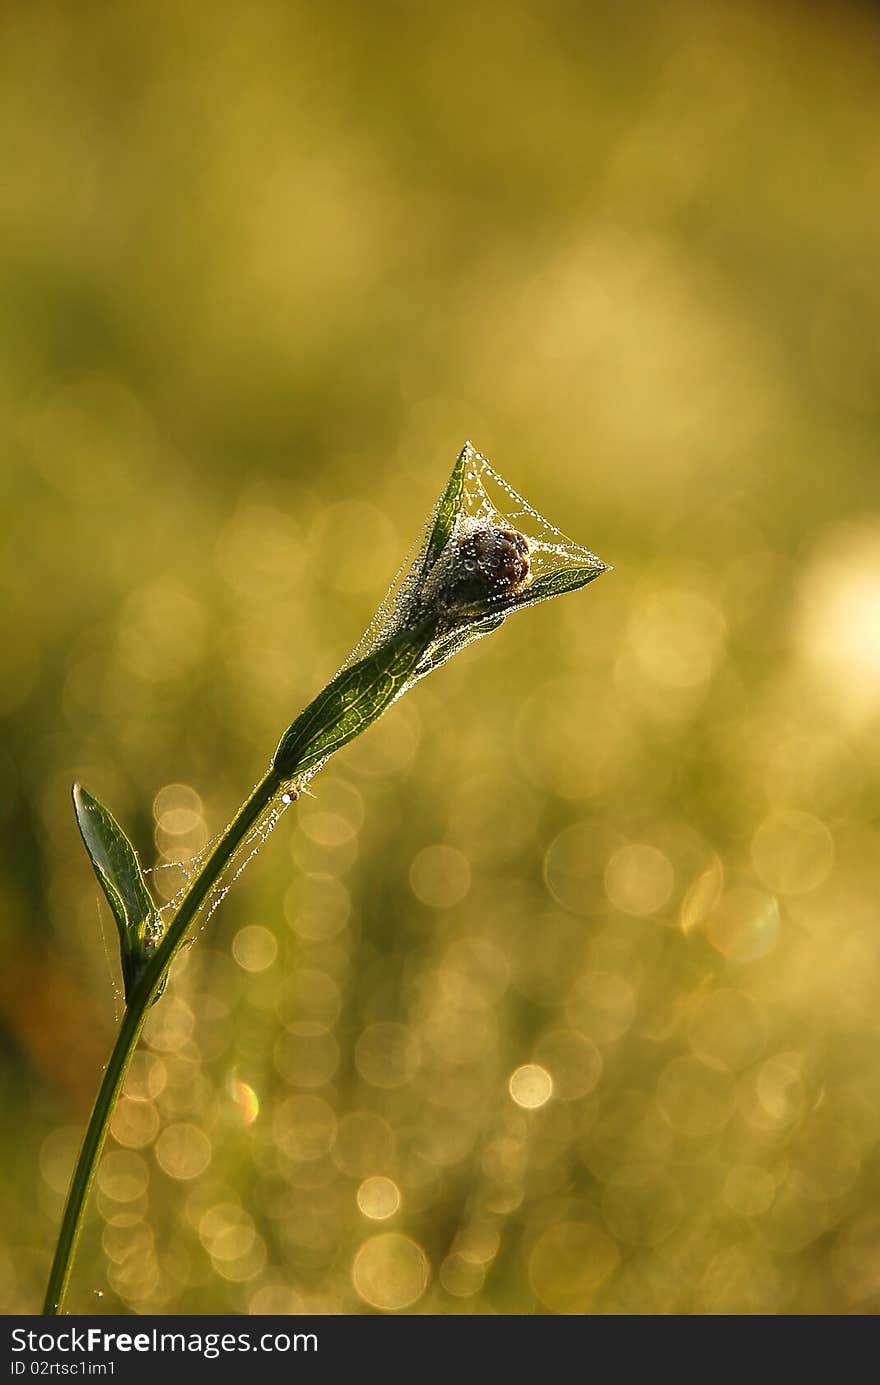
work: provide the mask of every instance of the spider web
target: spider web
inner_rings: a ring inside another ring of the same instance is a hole
[[[443,581],[443,566],[456,546],[468,532],[487,527],[515,530],[529,540],[530,584],[541,578],[584,567],[593,567],[599,572],[611,570],[593,552],[575,542],[542,515],[497,472],[486,457],[468,439],[463,448],[465,467],[463,498],[452,533],[436,565],[438,586]],[[422,537],[409,552],[371,622],[343,664],[340,671],[374,652],[381,644],[407,626],[424,589],[424,564],[430,538],[442,502],[440,498],[426,521]],[[469,623],[449,639],[403,684],[394,700],[460,650],[489,633],[525,603],[501,598],[488,619]],[[299,782],[305,783],[321,766],[317,765]]]

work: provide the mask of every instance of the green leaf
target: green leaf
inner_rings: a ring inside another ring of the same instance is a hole
[[[79,784],[73,786],[73,799],[78,826],[97,877],[110,906],[119,933],[126,1002],[150,957],[150,950],[159,934],[156,908],[143,877],[135,850],[110,811]]]
[[[419,664],[417,671],[420,678],[433,671],[454,654],[472,636],[482,636],[499,627],[504,621],[504,615],[500,614],[464,622],[432,644]]]
[[[466,457],[468,453],[467,443],[460,453],[452,472],[446,489],[440,501],[426,550],[423,573],[427,574],[436,561],[452,534],[462,503],[464,488]]]
[[[522,591],[511,603],[511,608],[515,609],[581,588],[610,569],[603,565],[593,566],[582,565],[557,571],[538,578]]]
[[[293,780],[311,770],[320,762],[357,736],[382,714],[405,687],[430,638],[428,628],[423,626],[411,630],[405,630],[350,667],[341,671],[296,720],[281,739],[272,764],[283,780]]]

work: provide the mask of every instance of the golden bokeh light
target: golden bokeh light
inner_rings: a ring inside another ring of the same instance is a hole
[[[111,1124],[111,1134],[117,1143],[127,1148],[140,1149],[152,1143],[158,1133],[160,1125],[159,1113],[152,1102],[123,1097],[117,1105]]]
[[[365,1028],[359,1036],[355,1045],[355,1062],[360,1075],[372,1086],[384,1089],[394,1089],[405,1085],[412,1081],[420,1062],[420,1047],[416,1035],[405,1026],[394,1022],[378,1022]]]
[[[273,965],[278,953],[278,944],[274,934],[266,928],[260,925],[251,924],[240,929],[233,940],[232,947],[233,956],[238,964],[244,970],[251,973],[263,972]]]
[[[654,914],[668,902],[674,886],[674,870],[667,856],[655,847],[645,844],[632,844],[621,848],[611,857],[605,871],[605,889],[612,904],[625,913],[639,916]]]
[[[531,1110],[541,1107],[550,1099],[553,1091],[553,1083],[550,1073],[543,1067],[537,1064],[529,1063],[516,1068],[511,1074],[507,1084],[512,1099],[520,1107]]]
[[[400,1190],[393,1180],[382,1175],[373,1175],[364,1180],[357,1189],[357,1204],[363,1215],[372,1220],[385,1220],[394,1215],[400,1206],[401,1200]]]
[[[371,1307],[385,1311],[399,1311],[414,1305],[426,1290],[430,1274],[430,1266],[424,1251],[413,1239],[399,1233],[389,1232],[373,1236],[362,1245],[355,1256],[352,1269],[352,1278],[357,1294]]]
[[[141,1155],[125,1151],[110,1150],[104,1157],[99,1167],[97,1178],[98,1186],[105,1196],[115,1202],[124,1203],[132,1203],[139,1199],[146,1190],[149,1182],[149,1170],[145,1160]]]
[[[155,1146],[156,1159],[163,1171],[173,1179],[187,1181],[197,1178],[205,1171],[212,1158],[212,1145],[204,1131],[192,1122],[176,1122],[163,1130],[156,1141]]]
[[[470,888],[471,872],[467,859],[462,852],[445,845],[434,845],[422,849],[415,857],[410,867],[409,877],[412,890],[418,901],[435,909],[448,909],[462,901]]]
[[[738,963],[755,961],[767,955],[776,946],[780,928],[780,913],[778,903],[774,896],[751,885],[741,885],[726,891],[705,921],[705,931],[712,944],[722,956]]]
[[[372,1169],[388,1165],[392,1160],[395,1148],[395,1137],[391,1126],[376,1113],[368,1110],[354,1110],[345,1115],[339,1123],[333,1144],[332,1155],[333,1161],[340,1170],[351,1178],[363,1179],[369,1175]]]
[[[273,1131],[276,1145],[281,1153],[290,1159],[298,1161],[312,1161],[329,1152],[337,1135],[337,1119],[331,1106],[322,1098],[311,1095],[290,1096],[278,1104],[273,1115]]]

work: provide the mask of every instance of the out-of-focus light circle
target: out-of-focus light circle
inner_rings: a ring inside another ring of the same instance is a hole
[[[590,1311],[597,1292],[619,1263],[620,1253],[614,1240],[601,1228],[589,1222],[563,1221],[554,1224],[541,1233],[531,1250],[528,1264],[530,1281],[534,1292],[543,1305],[556,1315],[581,1315]]]
[[[752,840],[751,854],[756,873],[769,889],[780,894],[799,895],[811,892],[825,881],[831,870],[834,858],[834,842],[830,831],[818,818],[805,812],[785,811],[772,814],[760,824]]]
[[[385,1089],[392,1089],[403,1086],[410,1082],[418,1069],[420,1061],[420,1045],[414,1033],[404,1025],[394,1022],[376,1022],[363,1030],[355,1045],[355,1064],[361,1076],[373,1086]]]
[[[410,886],[417,899],[433,909],[448,909],[459,903],[467,894],[471,885],[471,872],[469,862],[462,852],[452,847],[440,844],[422,848],[411,863],[409,874]]]
[[[454,1252],[465,1260],[482,1265],[488,1264],[497,1254],[500,1246],[501,1238],[499,1230],[490,1223],[475,1223],[461,1229],[456,1236],[453,1247]]]
[[[395,1138],[391,1126],[375,1112],[367,1110],[355,1110],[344,1116],[339,1122],[331,1152],[333,1162],[339,1170],[351,1178],[364,1179],[377,1167],[388,1166],[394,1156]]]
[[[552,1078],[547,1070],[538,1064],[531,1063],[519,1066],[511,1073],[508,1083],[509,1092],[514,1102],[525,1109],[536,1109],[542,1106],[549,1100],[553,1090]]]
[[[152,1102],[135,1100],[123,1095],[116,1107],[111,1124],[111,1132],[114,1138],[119,1144],[132,1149],[140,1149],[150,1144],[158,1133],[160,1122],[158,1111]]]
[[[219,1203],[205,1210],[198,1224],[199,1239],[215,1261],[233,1261],[246,1254],[254,1244],[256,1237],[253,1219],[236,1203]]]
[[[180,783],[173,783],[160,788],[153,801],[153,813],[157,826],[169,836],[184,836],[198,828],[203,820],[204,810],[201,797],[191,786]]]
[[[156,1141],[154,1148],[157,1161],[165,1173],[177,1180],[188,1181],[198,1177],[207,1168],[212,1156],[211,1142],[203,1130],[189,1122],[176,1122],[163,1130]]]
[[[362,1245],[355,1256],[352,1271],[352,1279],[357,1293],[370,1306],[385,1311],[399,1311],[413,1305],[424,1293],[430,1277],[430,1266],[424,1250],[410,1237],[394,1232],[387,1232],[372,1237]]]
[[[234,937],[232,947],[233,956],[241,968],[250,973],[257,973],[267,970],[275,962],[278,951],[278,944],[275,936],[269,929],[259,925],[252,924],[241,928]]]
[[[454,1252],[445,1258],[441,1264],[438,1274],[439,1281],[446,1292],[457,1298],[467,1298],[479,1292],[485,1279],[486,1270],[484,1266],[467,1261]]]
[[[144,1038],[151,1048],[163,1053],[174,1053],[184,1048],[192,1035],[195,1024],[195,1017],[190,1007],[181,999],[173,994],[163,997],[162,1004],[156,1006],[151,1009],[144,1027]]]
[[[588,916],[602,912],[608,908],[605,887],[605,870],[608,859],[616,848],[620,846],[620,839],[601,824],[587,821],[574,824],[564,829],[556,836],[547,849],[544,860],[544,876],[547,887],[551,894],[562,907],[576,914]]]
[[[371,734],[355,740],[347,751],[347,763],[355,773],[373,778],[381,778],[401,773],[410,765],[415,756],[421,737],[421,719],[417,709],[408,699],[396,704],[394,717],[382,718],[371,730]]]
[[[394,1215],[400,1206],[401,1200],[400,1190],[392,1179],[381,1175],[374,1175],[365,1179],[359,1186],[357,1192],[357,1204],[363,1215],[372,1220],[384,1220]]]
[[[548,1072],[552,1080],[554,1094],[562,1101],[573,1101],[581,1099],[595,1089],[601,1078],[603,1063],[602,1055],[594,1042],[585,1035],[573,1029],[559,1029],[544,1035],[536,1047],[534,1057]]]
[[[124,1094],[135,1100],[156,1100],[163,1092],[167,1083],[167,1067],[165,1061],[143,1049],[134,1054],[125,1081]]]
[[[778,939],[780,923],[779,907],[776,898],[767,892],[748,885],[743,885],[727,890],[705,923],[705,933],[716,950],[731,961],[742,963],[758,960],[772,951]]]
[[[619,849],[611,858],[605,870],[605,890],[614,907],[630,915],[643,916],[655,913],[669,901],[674,885],[674,871],[668,857],[655,847],[645,844],[630,844]]]
[[[329,1103],[319,1097],[311,1095],[294,1095],[278,1103],[273,1115],[273,1134],[276,1146],[288,1158],[295,1161],[313,1161],[328,1153],[332,1146],[337,1132],[337,1118]]]
[[[146,1222],[141,1221],[132,1225],[122,1226],[107,1224],[104,1228],[101,1239],[102,1248],[108,1259],[115,1264],[122,1264],[132,1256],[144,1257],[153,1254],[155,1241],[152,1230]]]
[[[141,1197],[146,1190],[149,1180],[149,1170],[145,1159],[139,1154],[125,1150],[107,1152],[100,1164],[97,1177],[99,1188],[104,1195],[115,1202],[130,1203]]]
[[[347,924],[351,911],[351,899],[349,891],[342,882],[332,875],[312,874],[295,881],[286,892],[284,900],[284,911],[286,919],[295,932],[309,942],[323,942],[334,938]]]
[[[248,1301],[248,1316],[301,1316],[305,1311],[305,1305],[299,1294],[292,1288],[284,1284],[271,1284],[263,1286],[254,1292]]]

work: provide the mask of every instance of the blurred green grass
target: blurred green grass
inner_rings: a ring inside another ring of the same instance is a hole
[[[880,28],[871,6],[671,4],[298,5],[36,4],[7,4],[0,19],[0,111],[8,147],[0,205],[0,404],[2,539],[0,882],[4,1225],[0,1250],[0,1309],[36,1310],[73,1152],[112,1036],[117,963],[69,806],[74,776],[111,804],[170,893],[181,861],[219,830],[267,761],[281,731],[352,647],[434,498],[467,435],[533,503],[617,569],[589,592],[526,614],[416,690],[317,779],[211,922],[154,1013],[102,1170],[69,1301],[72,1311],[871,1313],[880,1305],[877,851],[880,687],[880,299],[875,232],[880,195],[875,124]]]

